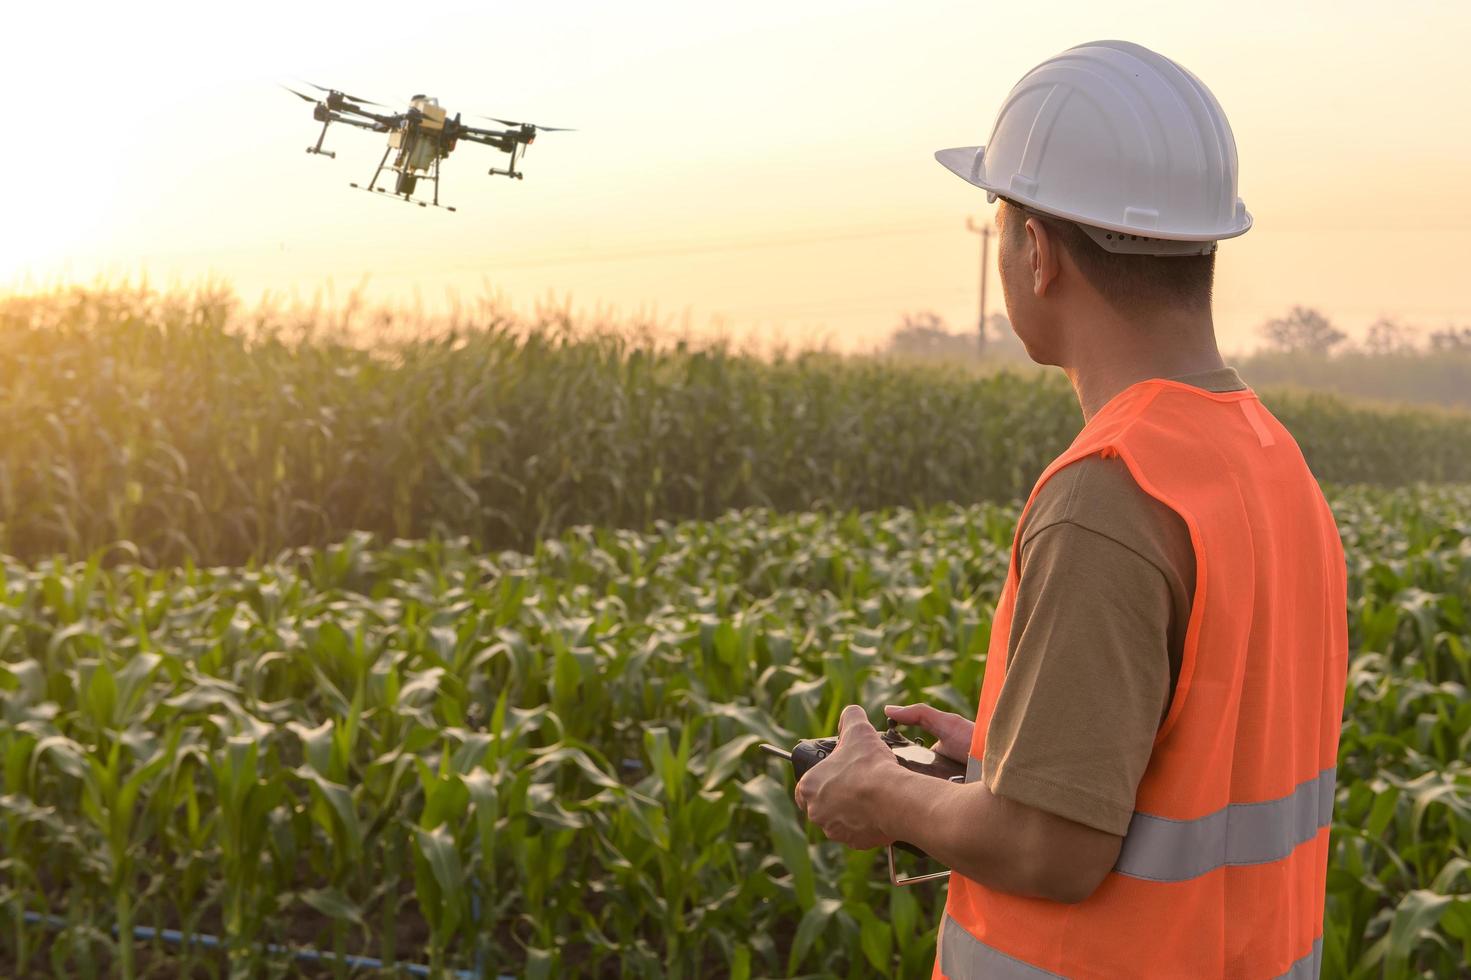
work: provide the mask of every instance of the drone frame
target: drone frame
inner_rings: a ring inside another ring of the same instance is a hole
[[[392,142],[386,148],[366,187],[352,181],[349,186],[372,193],[395,196],[421,207],[435,207],[454,212],[457,208],[439,203],[441,162],[461,140],[487,145],[510,155],[506,169],[489,168],[487,175],[503,175],[513,179],[524,179],[524,172],[516,170],[517,156],[534,141],[538,128],[533,124],[494,119],[508,126],[505,130],[484,129],[461,123],[460,114],[442,119],[438,133],[426,132],[422,124],[424,112],[414,104],[405,112],[382,116],[358,104],[378,105],[337,90],[306,83],[328,93],[324,99],[315,99],[293,89],[286,89],[306,101],[314,102],[313,117],[323,124],[315,144],[306,148],[306,152],[335,159],[335,151],[322,148],[331,123],[338,122],[375,132],[404,134],[396,147]],[[430,140],[433,151],[432,163],[422,169],[408,163],[420,140]],[[433,183],[432,201],[424,201],[413,197],[420,176]],[[392,191],[376,185],[386,168],[398,174],[398,188]],[[388,158],[396,149],[399,157],[391,165]],[[406,178],[409,185],[407,190],[403,189]],[[423,174],[415,173],[420,169],[428,170]]]

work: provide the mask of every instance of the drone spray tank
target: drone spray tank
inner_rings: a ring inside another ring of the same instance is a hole
[[[413,194],[420,173],[429,171],[444,154],[442,147],[447,113],[439,104],[437,99],[421,94],[410,99],[410,108],[402,123],[388,134],[388,146],[398,151],[393,166],[398,172],[396,192],[405,196]]]

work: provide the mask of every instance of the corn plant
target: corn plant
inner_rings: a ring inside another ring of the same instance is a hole
[[[30,560],[101,553],[108,563],[216,565],[271,560],[283,549],[336,543],[358,530],[384,539],[468,535],[480,548],[532,550],[541,539],[581,524],[651,531],[659,520],[711,519],[734,507],[840,511],[1016,499],[1076,434],[1082,420],[1073,392],[1060,375],[966,370],[801,350],[759,358],[717,343],[661,345],[633,330],[546,317],[527,322],[490,309],[396,340],[304,311],[244,311],[226,296],[86,291],[8,299],[0,309],[0,551]],[[1267,401],[1293,431],[1318,476],[1333,482],[1471,481],[1471,415],[1361,405],[1328,395],[1268,391]]]

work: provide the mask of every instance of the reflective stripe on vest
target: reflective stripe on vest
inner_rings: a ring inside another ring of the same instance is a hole
[[[947,914],[945,918],[940,943],[941,971],[952,980],[971,980],[978,977],[987,980],[1067,980],[1060,975],[1022,962],[978,940]],[[1315,939],[1309,952],[1291,964],[1289,968],[1272,980],[1318,980],[1321,969],[1323,939],[1319,936]]]
[[[1170,882],[1186,881],[1224,866],[1241,866],[1279,860],[1332,824],[1336,768],[1326,768],[1316,777],[1299,784],[1291,794],[1271,801],[1228,805],[1215,812],[1193,820],[1175,820],[1135,811],[1113,870],[1124,875],[1155,881]],[[965,782],[981,781],[981,761],[968,756]]]
[[[1331,825],[1336,768],[1328,768],[1312,779],[1300,783],[1290,795],[1266,802],[1231,804],[1215,812],[1193,820],[1174,820],[1137,812],[1133,816],[1114,870],[1122,874],[1155,881],[1179,882],[1194,878],[1223,866],[1238,866],[1278,861]]]

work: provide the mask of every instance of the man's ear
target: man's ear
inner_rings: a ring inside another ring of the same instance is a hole
[[[1039,298],[1043,297],[1055,281],[1059,271],[1058,243],[1053,240],[1045,225],[1035,218],[1028,218],[1025,226],[1028,238],[1027,252],[1030,270],[1033,281],[1033,293]]]

